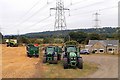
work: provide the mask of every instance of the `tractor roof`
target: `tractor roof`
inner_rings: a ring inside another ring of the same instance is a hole
[[[77,46],[79,43],[76,41],[68,41],[64,44],[67,45],[72,45]]]
[[[56,46],[46,46],[49,47],[58,47]]]
[[[76,47],[76,45],[66,45],[66,47]]]

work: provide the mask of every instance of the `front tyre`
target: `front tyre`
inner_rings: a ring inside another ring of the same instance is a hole
[[[82,58],[78,58],[78,64],[77,65],[79,69],[83,69],[83,59]]]
[[[40,57],[38,56],[40,55],[35,55],[36,58]]]
[[[64,69],[68,69],[68,63],[67,58],[63,58],[63,65]]]

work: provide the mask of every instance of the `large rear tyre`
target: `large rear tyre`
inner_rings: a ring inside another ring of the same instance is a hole
[[[63,58],[63,65],[64,69],[68,69],[68,63],[67,58]]]
[[[29,58],[32,58],[32,55],[29,55]]]
[[[58,54],[58,60],[61,60],[61,56],[62,55]]]
[[[82,58],[78,58],[78,65],[77,65],[79,69],[83,69],[83,59]]]

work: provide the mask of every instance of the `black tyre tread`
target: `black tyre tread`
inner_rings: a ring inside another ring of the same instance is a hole
[[[83,69],[83,59],[82,58],[78,58],[78,65],[77,65],[79,69]]]
[[[61,60],[61,56],[62,55],[58,54],[58,60]]]
[[[68,67],[67,58],[63,58],[63,63],[64,69],[68,69]]]
[[[40,55],[35,55],[36,58],[40,57],[38,56]]]

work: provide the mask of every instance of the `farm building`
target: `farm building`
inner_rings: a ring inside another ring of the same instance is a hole
[[[119,48],[119,40],[89,40],[88,46],[87,44],[85,47],[85,48],[89,50],[91,52],[95,51],[93,52],[97,53],[111,53],[118,54]]]

